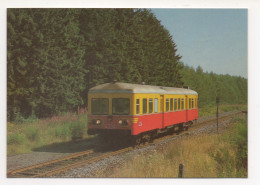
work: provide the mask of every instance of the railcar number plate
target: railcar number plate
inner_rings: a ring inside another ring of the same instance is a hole
[[[103,126],[108,129],[115,129],[116,127],[116,126],[112,124],[108,124],[108,125]]]

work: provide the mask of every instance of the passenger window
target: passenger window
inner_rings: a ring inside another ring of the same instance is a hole
[[[174,109],[176,112],[177,108],[177,99],[174,99]]]
[[[138,99],[136,99],[136,114],[140,114],[140,100]]]
[[[171,98],[170,101],[170,111],[173,111],[173,98]]]
[[[167,98],[166,101],[166,112],[170,111],[169,110],[169,98]]]
[[[143,114],[146,114],[147,112],[147,99],[145,99],[147,98],[143,99]]]
[[[181,99],[181,108],[183,111],[184,107],[184,99]]]
[[[149,113],[152,113],[153,111],[153,99],[151,97],[149,100]]]
[[[189,98],[189,109],[191,109],[191,98]]]
[[[194,108],[194,99],[192,97],[192,108]]]
[[[158,99],[156,99],[158,98],[154,99],[154,112],[157,113],[158,111]]]
[[[180,110],[180,98],[178,98],[178,110]]]

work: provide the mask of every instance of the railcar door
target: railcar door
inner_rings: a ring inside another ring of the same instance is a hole
[[[188,108],[188,96],[186,94],[185,98],[186,112],[186,122],[188,122],[188,112],[189,114],[188,110],[189,106]]]
[[[164,128],[164,95],[160,95],[160,109],[162,117],[162,128]]]

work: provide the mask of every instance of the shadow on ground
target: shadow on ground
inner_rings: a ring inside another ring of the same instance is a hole
[[[92,149],[96,152],[105,152],[118,150],[126,147],[130,146],[130,143],[128,142],[112,142],[112,143],[108,140],[104,141],[100,141],[98,137],[92,137],[86,139],[75,142],[71,141],[66,142],[56,143],[49,145],[43,146],[38,148],[34,148],[33,151],[38,152],[43,152],[62,153],[72,153],[81,152]],[[123,139],[117,139],[120,141]]]
[[[89,138],[75,142],[71,141],[66,142],[56,143],[49,145],[43,146],[38,148],[34,148],[33,151],[38,152],[45,152],[62,153],[72,153],[84,151],[91,149],[94,149],[96,144],[98,143],[98,138],[96,137],[92,137],[94,138]]]

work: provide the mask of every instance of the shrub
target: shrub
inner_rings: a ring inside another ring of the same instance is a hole
[[[210,153],[210,155],[216,162],[216,169],[219,177],[234,177],[236,176],[235,165],[235,160],[231,153],[230,153],[229,149],[225,148],[220,148],[216,150],[215,153]]]
[[[55,128],[55,136],[56,138],[60,138],[64,139],[71,136],[71,132],[70,127],[71,123],[63,123],[65,124],[60,125]]]
[[[223,141],[224,139],[226,143],[227,141],[227,146],[224,148],[222,147],[217,150],[213,152],[208,153],[216,162],[218,174],[221,177],[247,177],[247,161],[248,157],[247,153],[248,149],[247,140],[247,126],[245,123],[245,118],[237,117],[233,119],[233,123],[237,123],[236,124],[233,128],[232,132],[229,132],[227,136],[223,137]]]
[[[247,168],[248,150],[247,139],[247,126],[244,124],[240,123],[236,126],[236,130],[233,139],[234,144],[235,144],[237,149],[236,154],[237,165],[237,169],[238,169],[242,168],[240,167]]]
[[[40,137],[39,136],[39,131],[36,127],[32,126],[31,127],[30,125],[26,131],[26,138],[27,136],[28,140],[33,141],[38,141]]]
[[[17,123],[24,123],[25,122],[25,118],[22,116],[20,112],[16,113],[15,114],[14,122]]]
[[[25,136],[23,134],[19,134],[18,133],[14,134],[8,135],[7,140],[7,144],[10,145],[15,144],[13,145],[17,144],[15,145],[21,145],[23,144],[25,140]]]
[[[79,122],[75,122],[77,123],[73,124],[71,128],[72,132],[72,138],[70,138],[74,141],[75,141],[79,140],[83,138],[84,130],[84,123]]]

